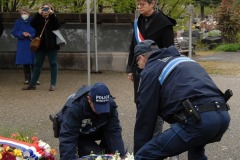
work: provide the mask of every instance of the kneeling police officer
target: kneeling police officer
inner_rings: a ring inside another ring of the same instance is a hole
[[[96,83],[92,86],[85,86],[81,88],[74,94],[70,95],[66,103],[61,111],[55,116],[50,116],[50,118],[54,123],[54,137],[59,138],[60,144],[59,148],[60,150],[60,160],[74,160],[78,158],[76,154],[78,152],[79,157],[83,156],[88,155],[92,152],[95,154],[105,154],[103,153],[113,154],[116,152],[120,152],[120,156],[124,156],[124,146],[121,132],[122,130],[118,116],[117,107],[115,102],[110,94],[109,90],[104,83]],[[95,142],[100,139],[100,144]]]
[[[134,132],[134,152],[136,160],[159,160],[180,154],[188,150],[188,160],[207,160],[204,148],[206,144],[219,141],[228,128],[230,121],[230,117],[228,112],[229,108],[226,102],[232,95],[231,90],[226,91],[225,94],[222,93],[207,73],[200,65],[193,60],[185,56],[181,56],[177,49],[173,45],[168,48],[159,49],[153,40],[146,40],[136,45],[134,52],[135,65],[142,69],[140,85],[138,90],[139,96],[137,100],[137,110],[135,127]],[[163,120],[171,124],[170,128],[162,133],[154,137],[152,136],[158,116],[162,116]]]

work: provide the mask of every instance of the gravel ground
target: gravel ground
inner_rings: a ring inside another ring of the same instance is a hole
[[[36,133],[39,138],[48,143],[54,148],[58,148],[58,139],[53,138],[53,134],[50,121],[48,118],[49,114],[58,112],[61,109],[69,95],[77,90],[81,86],[87,83],[87,72],[63,70],[59,71],[58,83],[56,91],[52,92],[48,91],[50,83],[50,74],[48,70],[43,71],[40,78],[41,85],[37,86],[37,90],[33,91],[22,91],[23,83],[23,69],[17,69],[13,70],[5,69],[0,69],[0,104],[1,110],[0,114],[1,118],[0,135],[6,133],[7,130],[15,131],[26,130]],[[240,78],[232,76],[210,75],[216,83],[223,91],[229,88],[233,90],[234,94],[233,98],[228,102],[231,106],[230,112],[232,121],[228,131],[224,136],[221,142],[208,145],[206,148],[206,153],[210,160],[236,160],[240,159],[240,154],[238,153],[240,146],[239,140],[240,136],[239,116],[240,110],[239,105],[240,93]],[[123,130],[123,136],[126,148],[127,146],[130,153],[132,152],[133,144],[133,131],[136,111],[133,101],[133,87],[131,82],[126,79],[126,73],[110,72],[104,72],[100,74],[91,74],[91,83],[98,82],[105,82],[111,91],[112,95],[116,97],[116,101],[119,106],[119,115]],[[186,159],[186,152],[179,156],[184,160]],[[163,127],[168,128],[167,123]]]

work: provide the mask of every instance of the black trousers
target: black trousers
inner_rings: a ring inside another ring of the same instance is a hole
[[[32,73],[34,66],[35,65],[29,64],[24,64],[23,66],[24,72],[24,77],[26,82],[26,80],[30,81],[31,79]]]
[[[134,86],[134,100],[135,104],[139,95],[139,91],[138,93],[139,88],[140,78],[140,74],[142,70],[138,69],[135,69],[134,72],[133,76],[134,82],[133,80]],[[158,117],[155,128],[154,133],[153,137],[154,136],[155,136],[162,133],[163,125],[164,121],[163,120],[159,115]]]
[[[104,133],[103,130],[99,130],[99,131],[92,133],[91,133],[87,135],[81,135],[78,140],[78,153],[79,157],[85,156],[91,154],[91,153],[96,154],[107,154],[109,152],[108,149],[103,133]]]

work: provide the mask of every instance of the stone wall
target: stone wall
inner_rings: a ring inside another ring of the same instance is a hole
[[[125,71],[129,48],[130,43],[132,34],[132,29],[133,15],[129,14],[98,14],[97,17],[97,38],[98,44],[97,48],[98,60],[98,66],[99,70]],[[66,46],[61,47],[59,55],[59,69],[72,69],[87,70],[87,33],[86,14],[57,14],[62,24],[61,31],[67,42]],[[19,13],[4,13],[2,16],[5,29],[4,33],[0,39],[0,68],[16,68],[15,62],[16,44],[16,39],[11,35],[11,31],[13,27],[14,21],[19,17]],[[95,39],[93,19],[93,15],[91,15],[90,45],[91,59],[91,66],[93,70],[96,68],[95,57]],[[49,67],[47,59],[43,67],[47,68]]]

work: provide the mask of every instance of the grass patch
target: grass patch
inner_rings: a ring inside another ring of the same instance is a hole
[[[234,63],[224,62],[208,61],[198,61],[199,64],[204,67],[209,74],[211,74],[226,75],[240,77],[240,71],[239,73],[240,67],[240,63]]]
[[[23,137],[26,136],[33,137],[31,136],[36,136],[36,133],[33,132],[35,131],[23,129],[11,129],[8,127],[1,126],[0,129],[0,136],[9,137],[11,137],[12,134],[17,133],[21,136]]]
[[[239,73],[240,67],[240,62],[226,62],[220,61],[202,60],[197,60],[200,65],[204,67],[209,74],[226,75],[238,77],[240,77],[240,71]],[[208,50],[204,51],[196,51],[196,55],[194,56],[199,57],[210,56],[216,54],[221,53],[221,52],[214,50]]]
[[[206,56],[210,55],[217,54],[217,52],[213,50],[208,50],[204,51],[195,51],[197,56]]]

